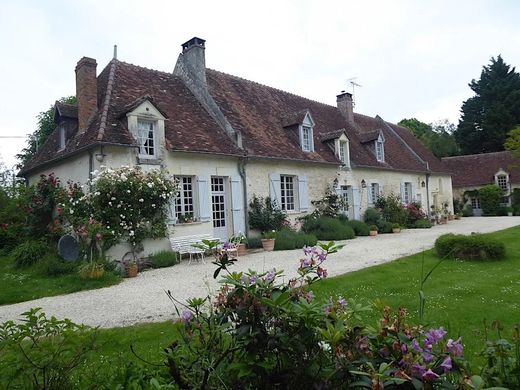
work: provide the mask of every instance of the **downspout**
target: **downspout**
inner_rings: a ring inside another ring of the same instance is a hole
[[[246,175],[246,171],[245,167],[247,163],[247,157],[240,157],[238,163],[238,171],[242,181],[243,193],[243,204],[245,223],[245,236],[248,237],[249,235],[249,226],[248,219],[249,221],[248,212],[248,203],[247,190]]]
[[[429,180],[430,176],[429,169],[427,174],[426,172],[426,196],[427,210],[427,214],[430,218],[431,216],[430,200],[429,185]]]

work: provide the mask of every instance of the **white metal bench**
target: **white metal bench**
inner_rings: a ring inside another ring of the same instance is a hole
[[[193,246],[194,244],[198,244],[202,243],[202,240],[219,240],[215,238],[208,234],[200,234],[196,235],[173,237],[169,238],[171,247],[173,251],[178,253],[181,258],[183,254],[189,254],[189,261],[188,265],[190,265],[193,259],[199,257],[202,263],[205,263],[204,258],[204,250]]]

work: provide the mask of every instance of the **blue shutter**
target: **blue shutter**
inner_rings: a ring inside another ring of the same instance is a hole
[[[281,195],[280,174],[278,173],[273,173],[269,174],[269,195],[271,199],[274,203],[277,208],[281,208]]]
[[[307,181],[306,176],[299,176],[298,179],[298,189],[299,207],[299,211],[302,212],[307,212],[309,208],[309,201],[308,196]]]
[[[360,196],[359,189],[353,187],[352,192],[352,205],[354,217],[354,219],[359,220],[361,219],[360,206]]]
[[[372,183],[368,182],[367,185],[367,196],[368,206],[371,207],[373,206],[374,201],[372,198]]]
[[[198,176],[197,179],[197,186],[199,206],[199,217],[201,221],[211,221],[210,202],[211,196],[208,177]]]
[[[243,201],[244,197],[242,183],[240,176],[231,176],[231,194],[233,222],[233,226],[234,234],[243,233],[245,232],[245,215],[243,207]]]
[[[404,187],[404,183],[401,183],[400,186],[400,191],[401,203],[404,204],[405,204],[405,200],[404,196],[405,194]]]

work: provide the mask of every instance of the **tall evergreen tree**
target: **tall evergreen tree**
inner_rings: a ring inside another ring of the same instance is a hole
[[[461,109],[461,116],[458,127],[454,134],[456,140],[464,154],[469,154],[500,151],[504,150],[504,144],[508,132],[520,123],[520,76],[513,67],[505,63],[500,55],[496,59],[492,57],[489,66],[484,66],[479,80],[473,79],[469,85],[476,94],[464,102]]]

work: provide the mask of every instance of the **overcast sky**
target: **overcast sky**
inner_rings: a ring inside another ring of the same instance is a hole
[[[75,94],[75,64],[83,55],[97,59],[99,73],[111,58],[113,45],[117,43],[119,60],[164,71],[172,71],[182,43],[194,36],[206,39],[206,63],[208,67],[249,79],[335,106],[335,96],[342,90],[351,91],[350,77],[362,86],[355,89],[356,112],[374,116],[378,114],[390,122],[412,117],[428,122],[446,118],[457,123],[461,102],[472,95],[467,83],[479,77],[482,67],[500,53],[508,64],[520,65],[520,1],[324,1],[197,1],[87,1],[0,1],[0,136],[23,136],[35,130],[36,114],[46,109],[58,98]],[[9,167],[15,163],[14,155],[23,147],[25,141],[0,138],[0,157]]]

